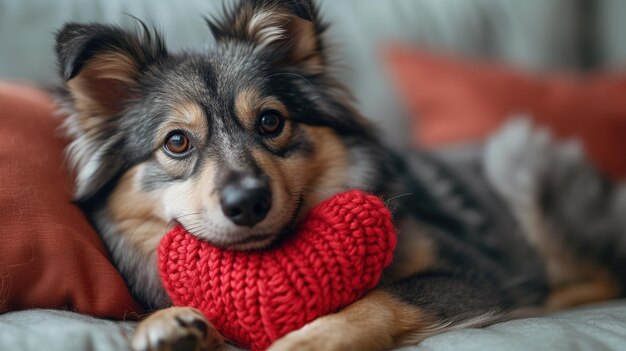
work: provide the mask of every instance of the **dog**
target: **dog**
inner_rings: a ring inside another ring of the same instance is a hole
[[[441,332],[559,310],[568,307],[623,296],[626,273],[626,187],[606,180],[591,166],[576,143],[554,141],[546,131],[536,130],[525,119],[509,122],[472,156],[454,162],[419,150],[404,156],[386,147],[375,127],[358,112],[349,90],[332,75],[332,58],[325,37],[327,26],[312,0],[241,0],[221,17],[206,20],[217,43],[205,51],[170,53],[158,33],[141,22],[135,31],[102,24],[66,24],[57,34],[56,50],[63,84],[58,97],[67,117],[63,127],[71,141],[66,154],[76,171],[76,202],[82,207],[105,242],[113,260],[136,298],[153,314],[140,323],[131,341],[134,350],[220,350],[226,343],[201,313],[190,307],[172,307],[157,275],[156,254],[158,243],[172,223],[178,223],[199,238],[224,248],[239,250],[261,250],[276,244],[291,232],[307,211],[332,195],[350,189],[360,189],[384,197],[392,210],[399,240],[392,265],[385,272],[377,288],[339,312],[318,319],[278,340],[269,350],[383,350],[414,343]]]

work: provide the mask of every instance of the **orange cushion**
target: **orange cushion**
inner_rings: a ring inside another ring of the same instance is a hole
[[[485,137],[499,127],[505,119],[516,113],[527,113],[539,124],[550,128],[557,137],[576,137],[582,140],[593,162],[607,174],[616,178],[626,179],[626,87],[626,73],[585,76],[554,75],[538,77],[494,64],[473,62],[441,57],[408,48],[396,47],[387,51],[387,59],[400,93],[408,105],[413,122],[413,139],[415,144],[432,148],[448,144],[474,141]]]
[[[52,118],[53,106],[49,96],[32,88],[0,82],[0,313],[12,310],[35,308],[63,308],[99,317],[118,318],[128,318],[140,312],[138,306],[132,298],[122,278],[110,262],[100,239],[79,209],[71,203],[71,181],[63,160],[63,142],[56,137],[59,118]]]

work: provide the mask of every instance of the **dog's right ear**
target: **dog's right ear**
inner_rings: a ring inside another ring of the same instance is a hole
[[[326,61],[322,35],[326,30],[327,26],[321,19],[313,0],[239,0],[232,9],[225,8],[225,13],[221,19],[206,19],[211,31],[218,42],[222,42],[235,40],[252,44],[261,52],[267,52],[267,59],[280,66],[289,66],[298,67],[310,72],[324,72]]]
[[[123,161],[115,158],[120,157],[120,151],[115,139],[120,132],[119,117],[137,96],[138,80],[147,68],[168,56],[166,49],[156,30],[151,32],[141,21],[142,29],[135,31],[127,31],[114,26],[68,23],[57,34],[56,50],[61,74],[66,82],[65,102],[69,115],[66,126],[73,141],[69,148],[69,159],[77,171],[77,187],[75,196],[79,200],[91,196],[101,188],[120,171]]]

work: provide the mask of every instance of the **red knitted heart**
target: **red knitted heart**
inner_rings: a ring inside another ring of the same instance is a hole
[[[177,227],[166,235],[159,248],[159,267],[164,286],[175,305],[196,307],[202,311],[222,334],[240,345],[255,350],[264,350],[276,339],[318,317],[337,311],[356,300],[376,285],[384,268],[391,263],[396,237],[390,214],[380,199],[359,191],[351,191],[333,197],[310,211],[294,236],[279,247],[264,251],[252,252],[241,252],[219,249],[190,235],[182,227]]]

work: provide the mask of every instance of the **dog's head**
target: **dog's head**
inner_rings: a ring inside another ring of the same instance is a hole
[[[142,24],[138,30],[127,31],[117,27],[92,24],[68,24],[57,35],[57,50],[61,71],[66,83],[63,102],[69,113],[66,128],[73,141],[69,148],[69,157],[77,172],[77,201],[82,202],[99,202],[113,222],[124,231],[132,231],[152,223],[178,221],[197,236],[222,246],[240,249],[263,248],[293,226],[294,222],[306,209],[343,188],[349,181],[348,166],[352,161],[343,139],[352,135],[368,136],[368,126],[352,107],[349,93],[331,77],[328,71],[328,57],[321,37],[325,27],[311,1],[244,0],[219,19],[207,21],[217,43],[205,52],[169,53],[159,35]],[[165,229],[154,228],[162,235]]]

